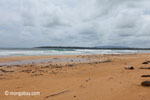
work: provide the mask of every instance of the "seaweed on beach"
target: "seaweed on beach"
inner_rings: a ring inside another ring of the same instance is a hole
[[[33,70],[21,70],[21,72],[24,72],[29,73]]]
[[[15,71],[9,71],[2,69],[0,69],[0,71],[5,72],[3,73],[13,72]]]

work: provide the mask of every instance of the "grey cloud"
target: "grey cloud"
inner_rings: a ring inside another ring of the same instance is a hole
[[[150,46],[149,42],[150,42],[149,38],[150,34],[150,12],[149,14],[150,8],[150,0],[88,0],[90,1],[84,0],[35,0],[1,0],[0,3],[0,47],[31,47],[45,45],[56,45],[85,46],[108,45],[120,45],[129,46],[146,47]]]

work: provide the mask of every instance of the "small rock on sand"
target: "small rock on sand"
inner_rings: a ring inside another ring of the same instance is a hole
[[[146,61],[141,64],[150,64],[150,61]]]
[[[143,86],[150,86],[150,81],[145,81],[140,84]]]
[[[135,67],[128,65],[130,66],[125,66],[125,69],[129,70],[133,70],[134,68]]]

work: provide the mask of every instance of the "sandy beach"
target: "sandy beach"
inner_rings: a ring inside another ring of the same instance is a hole
[[[150,54],[146,54],[121,54],[99,55],[77,55],[55,56],[32,56],[10,57],[0,57],[0,63],[7,63],[11,65],[0,65],[0,100],[149,100],[150,96],[150,88],[141,86],[141,82],[148,80],[150,80],[150,77],[140,77],[143,75],[150,75],[150,69],[140,69],[140,67],[150,67],[150,64],[141,64],[145,61],[150,61]],[[125,69],[126,64],[134,67],[133,71]],[[25,94],[18,94],[23,92],[34,93],[29,95]],[[20,63],[20,61],[27,61],[24,63]],[[12,66],[12,62],[17,62]],[[41,61],[37,59],[45,59]],[[46,58],[47,62],[43,62]],[[31,60],[33,62],[28,62]]]

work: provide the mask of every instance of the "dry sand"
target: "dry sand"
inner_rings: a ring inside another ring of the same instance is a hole
[[[36,63],[26,65],[0,66],[0,100],[150,100],[150,88],[141,86],[140,83],[146,80],[150,80],[150,77],[141,77],[141,75],[150,75],[150,69],[138,69],[141,67],[150,67],[150,64],[141,64],[146,60],[150,60],[150,54],[127,54],[121,55],[117,55],[85,55],[63,56],[42,56],[10,57],[6,57],[0,58],[0,62],[6,62],[22,60],[29,60],[45,58],[50,58],[54,59],[65,58],[71,59],[75,58],[82,59],[89,59],[89,61],[80,61],[60,62]],[[12,92],[40,92],[40,95],[30,96],[7,95],[5,95],[5,91]],[[132,65],[134,68],[134,70],[126,70],[124,67],[127,65]]]

